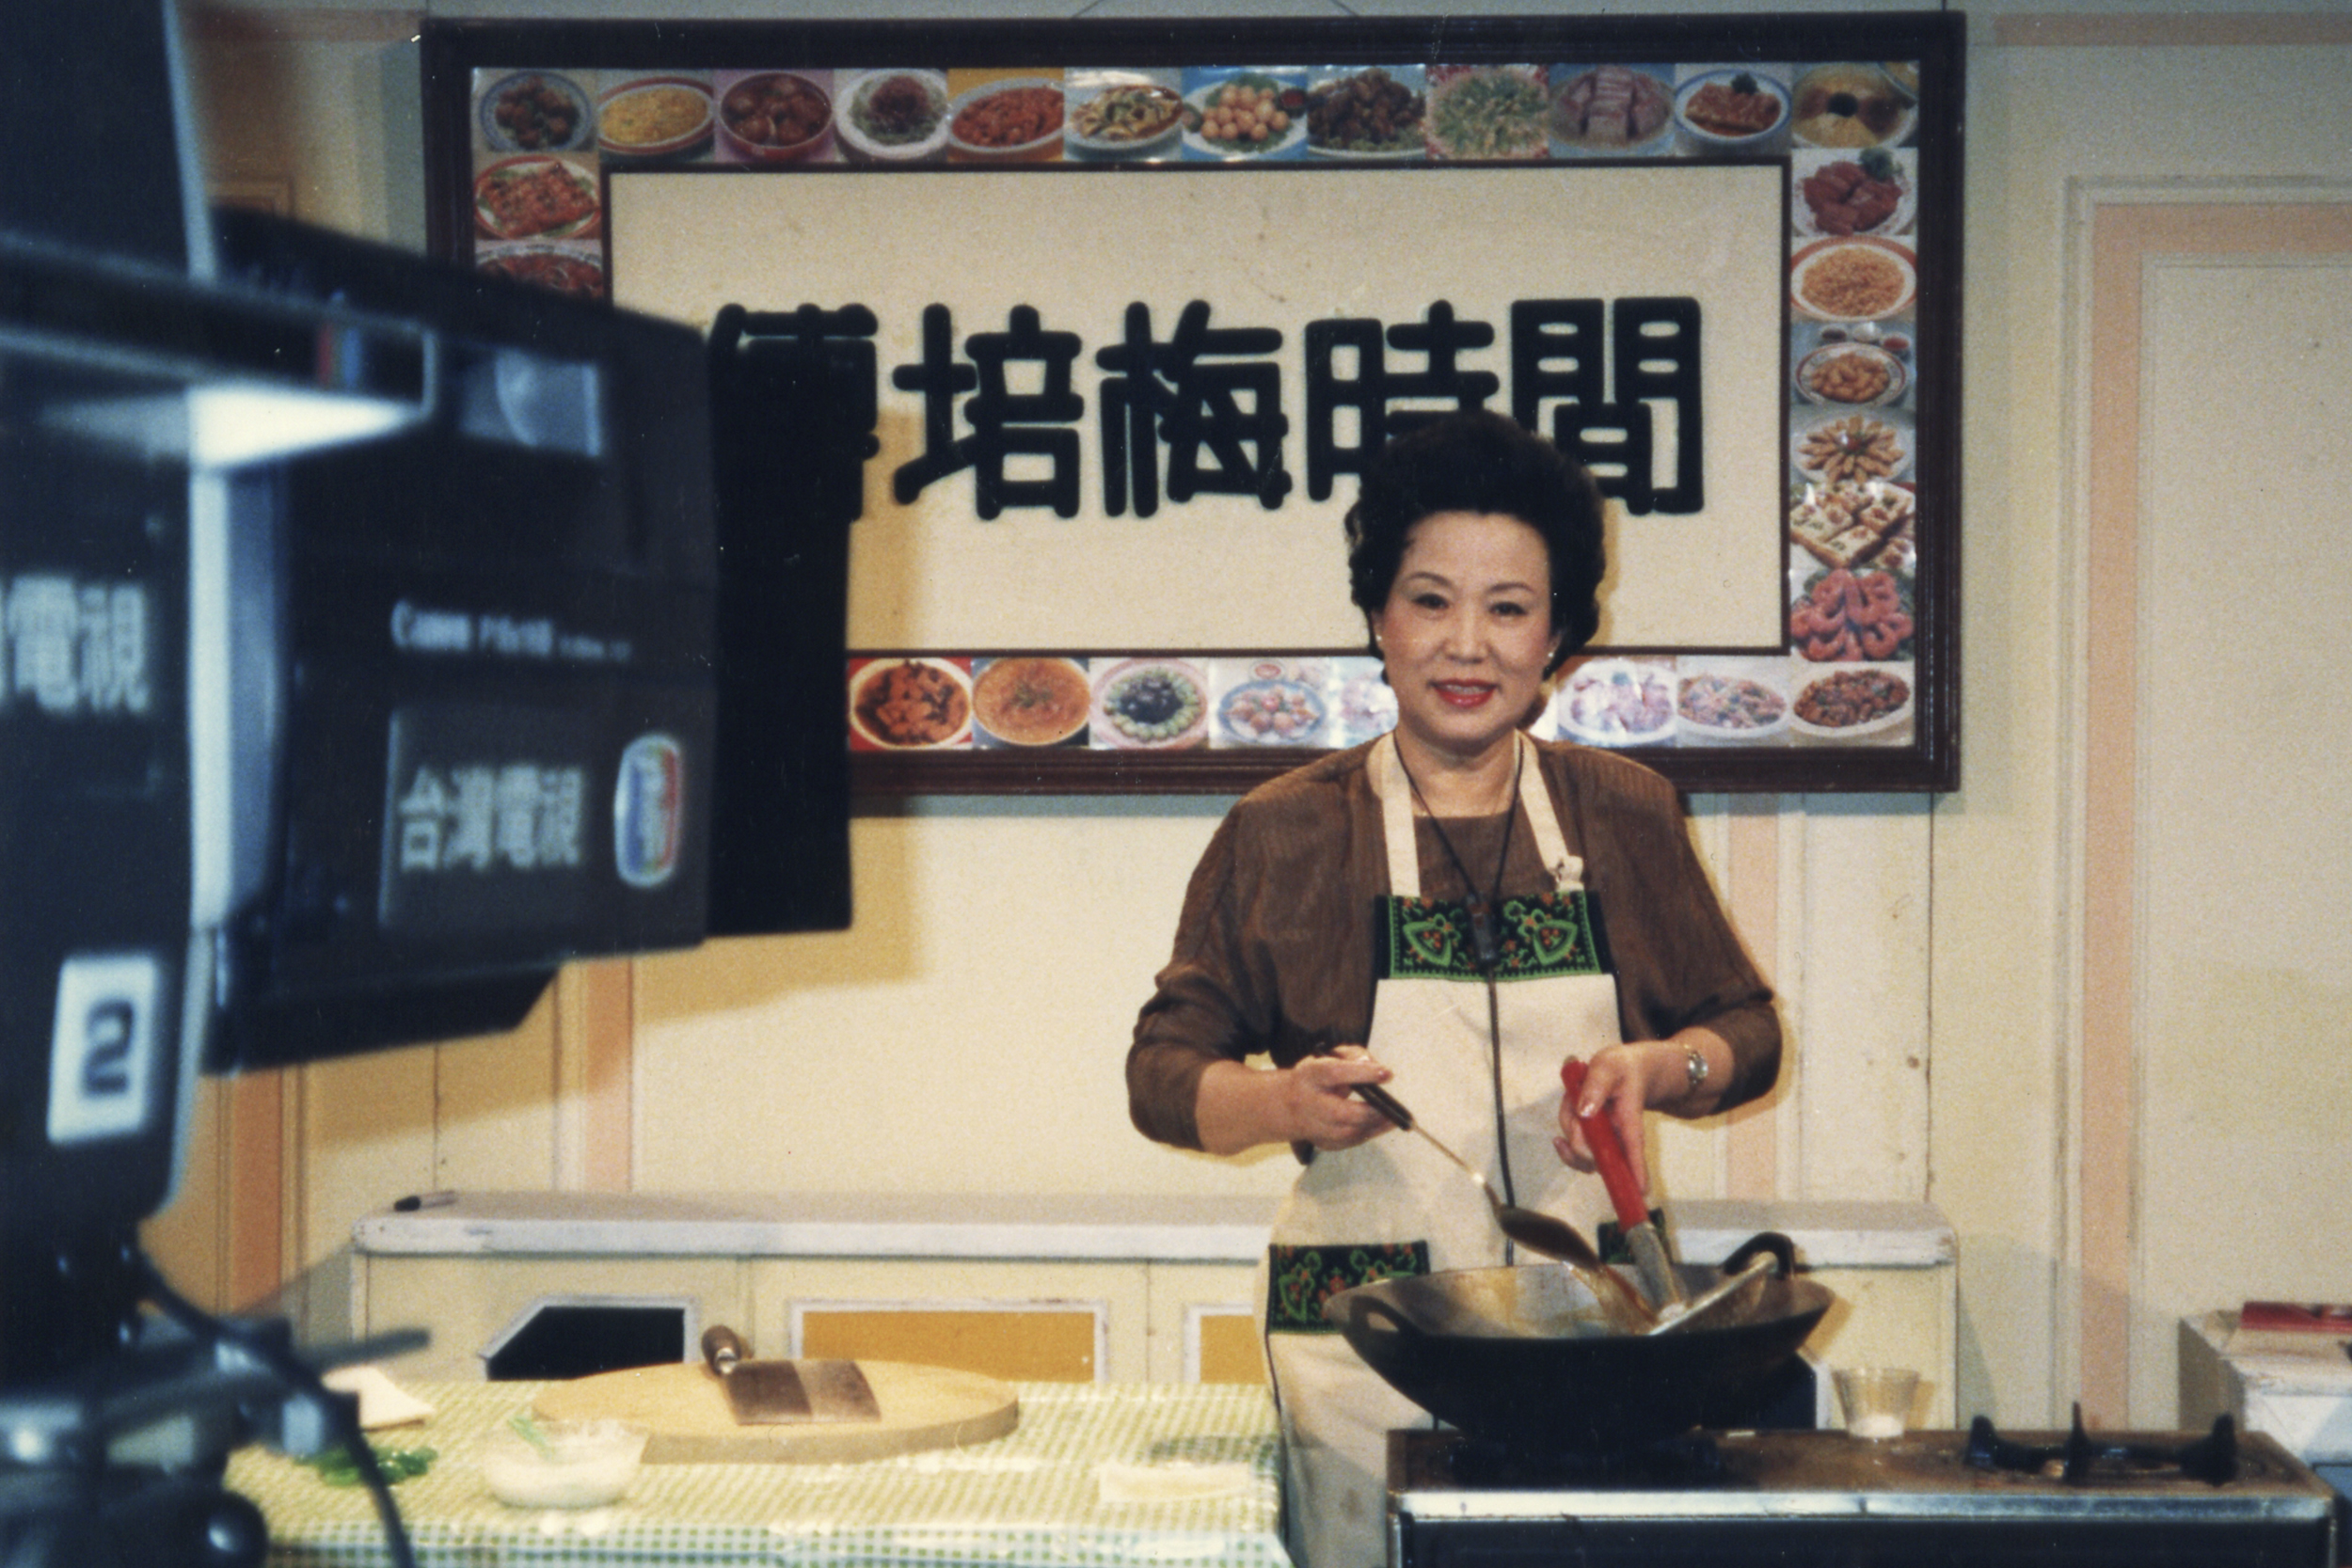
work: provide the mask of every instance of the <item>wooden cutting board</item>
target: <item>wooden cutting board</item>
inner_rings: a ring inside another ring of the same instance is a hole
[[[1007,1384],[985,1375],[956,1370],[885,1361],[858,1361],[880,1407],[880,1420],[739,1425],[718,1377],[704,1363],[664,1365],[603,1373],[551,1386],[535,1400],[533,1409],[542,1419],[617,1418],[643,1426],[651,1433],[643,1460],[649,1464],[735,1463],[853,1463],[928,1449],[975,1445],[1012,1432],[1019,1422],[1018,1398]]]

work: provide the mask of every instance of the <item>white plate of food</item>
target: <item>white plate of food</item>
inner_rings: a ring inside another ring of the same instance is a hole
[[[1197,87],[1184,96],[1183,140],[1187,150],[1202,157],[1224,159],[1263,157],[1283,153],[1302,144],[1306,137],[1306,94],[1304,88],[1263,72],[1241,71]]]
[[[589,169],[564,157],[521,155],[493,163],[477,177],[474,188],[474,209],[478,233],[489,239],[547,241],[587,237],[596,231],[601,215],[596,177]]]
[[[1549,156],[1551,104],[1540,67],[1527,65],[1438,67],[1431,71],[1424,119],[1424,143],[1430,158],[1450,161],[1534,161]]]
[[[1743,743],[1773,738],[1786,731],[1789,723],[1789,702],[1777,687],[1750,675],[1723,671],[1697,671],[1682,673],[1677,686],[1676,709],[1679,736],[1717,742]]]
[[[1562,736],[1590,745],[1614,747],[1665,744],[1672,738],[1676,725],[1677,687],[1675,673],[1665,666],[1605,657],[1579,665],[1565,678],[1554,699],[1552,711],[1555,728]]]
[[[1917,122],[1914,97],[1899,90],[1882,67],[1866,61],[1815,66],[1797,78],[1792,93],[1791,132],[1800,146],[1848,150],[1899,144],[1910,136]]]
[[[1668,150],[1674,133],[1674,90],[1663,78],[1637,67],[1609,63],[1565,76],[1551,88],[1550,134],[1559,150],[1569,156],[1597,153],[1636,155]]]
[[[933,657],[884,657],[866,662],[850,671],[849,708],[852,737],[869,747],[887,750],[951,748],[968,743],[971,736],[971,677],[965,670],[950,660]]]
[[[988,81],[959,95],[949,107],[948,147],[952,152],[963,158],[983,161],[1018,161],[1047,158],[1057,155],[1063,139],[1066,104],[1064,87],[1058,80],[1034,76],[1013,76]]]
[[[1789,99],[1787,87],[1770,77],[1750,70],[1727,69],[1698,73],[1678,85],[1675,102],[1678,139],[1692,150],[1704,153],[1753,153],[1779,151],[1787,143]]]
[[[551,71],[527,71],[502,77],[483,94],[477,112],[485,145],[496,152],[548,152],[577,150],[587,146],[595,135],[596,123],[586,93],[568,78]]]
[[[1116,664],[1094,679],[1090,732],[1094,744],[1116,749],[1169,750],[1200,745],[1205,736],[1209,706],[1207,683],[1199,668],[1185,661],[1159,658],[1134,658]]]
[[[1864,411],[1825,413],[1799,424],[1791,437],[1792,465],[1804,479],[1819,483],[1861,483],[1905,478],[1912,472],[1915,459],[1915,433],[1911,415],[1900,409],[1882,408]]]
[[[1915,260],[1910,247],[1876,236],[1819,239],[1797,251],[1790,263],[1791,302],[1800,311],[1818,320],[1850,323],[1875,321],[1901,314],[1915,303],[1917,286]]]
[[[1794,381],[1799,395],[1809,403],[1842,407],[1874,407],[1899,403],[1910,388],[1910,371],[1901,359],[1881,347],[1853,341],[1824,343],[1804,356],[1795,367]]]
[[[1073,741],[1085,735],[1091,700],[1091,686],[1084,666],[1072,658],[1042,656],[1023,656],[977,661],[971,692],[977,737],[1016,747],[1051,747]]]
[[[1308,88],[1305,110],[1308,151],[1324,158],[1378,160],[1424,156],[1425,73],[1418,67],[1372,68],[1352,74],[1319,80]]]
[[[1797,734],[1817,739],[1850,740],[1883,735],[1909,722],[1915,706],[1915,669],[1909,665],[1842,664],[1813,675],[1802,684],[1789,708],[1789,723]]]
[[[1182,133],[1185,103],[1174,87],[1155,82],[1120,82],[1073,93],[1064,135],[1065,148],[1073,154],[1095,159],[1145,159],[1165,156],[1174,149]]]
[[[1911,230],[1916,215],[1915,152],[1880,148],[1857,152],[1801,150],[1791,154],[1792,226],[1807,238],[1840,238],[1857,235],[1899,235]]]
[[[708,87],[696,79],[680,76],[656,76],[634,80],[610,89],[600,96],[597,121],[597,146],[603,155],[621,158],[675,157],[707,145],[714,135],[715,106]]]
[[[1792,557],[1793,568],[1809,576],[1814,562],[1824,567],[1850,567],[1881,562],[1893,544],[1911,538],[1915,521],[1915,495],[1910,485],[1885,480],[1798,484],[1793,490],[1788,518],[1788,536],[1805,554]]]
[[[835,135],[845,156],[861,163],[913,163],[943,154],[946,143],[949,97],[945,77],[934,71],[887,70],[866,72],[841,86],[835,116]]]
[[[1246,680],[1218,694],[1216,703],[1216,736],[1222,743],[1248,746],[1318,746],[1328,716],[1323,693],[1316,686],[1278,674]]]

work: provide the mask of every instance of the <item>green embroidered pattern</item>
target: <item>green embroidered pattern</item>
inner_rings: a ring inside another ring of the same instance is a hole
[[[1338,1330],[1321,1315],[1324,1303],[1341,1291],[1387,1278],[1422,1276],[1432,1272],[1426,1242],[1314,1245],[1274,1244],[1269,1250],[1269,1293],[1266,1321],[1270,1332],[1330,1333]]]
[[[1587,892],[1581,890],[1503,899],[1499,926],[1500,956],[1495,977],[1502,980],[1603,974]],[[1469,915],[1462,902],[1383,897],[1379,978],[1480,979]]]

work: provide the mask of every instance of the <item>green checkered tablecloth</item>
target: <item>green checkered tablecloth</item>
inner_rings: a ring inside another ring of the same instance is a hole
[[[1277,1524],[1279,1457],[1275,1416],[1264,1389],[1240,1386],[1020,1384],[1020,1424],[1014,1433],[981,1445],[850,1465],[646,1465],[620,1505],[582,1512],[513,1510],[490,1497],[476,1457],[485,1434],[530,1403],[543,1385],[453,1383],[414,1386],[437,1411],[425,1425],[375,1433],[378,1449],[434,1448],[432,1468],[393,1487],[421,1565],[431,1568],[488,1568],[508,1564],[756,1563],[812,1568],[874,1568],[878,1564],[1061,1565],[1110,1568],[1199,1564],[1288,1568]],[[356,1568],[388,1561],[381,1529],[363,1489],[327,1484],[312,1469],[258,1449],[232,1457],[227,1483],[260,1506],[270,1526],[274,1568]],[[1169,1488],[1205,1494],[1178,1500],[1131,1500]]]

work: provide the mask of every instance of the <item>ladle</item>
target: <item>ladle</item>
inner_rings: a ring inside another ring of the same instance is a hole
[[[1354,1085],[1356,1094],[1402,1130],[1418,1133],[1479,1186],[1502,1234],[1522,1246],[1565,1263],[1624,1333],[1647,1334],[1658,1324],[1658,1315],[1625,1279],[1603,1263],[1592,1246],[1573,1226],[1553,1216],[1504,1202],[1484,1175],[1431,1132],[1394,1097],[1374,1084]]]

